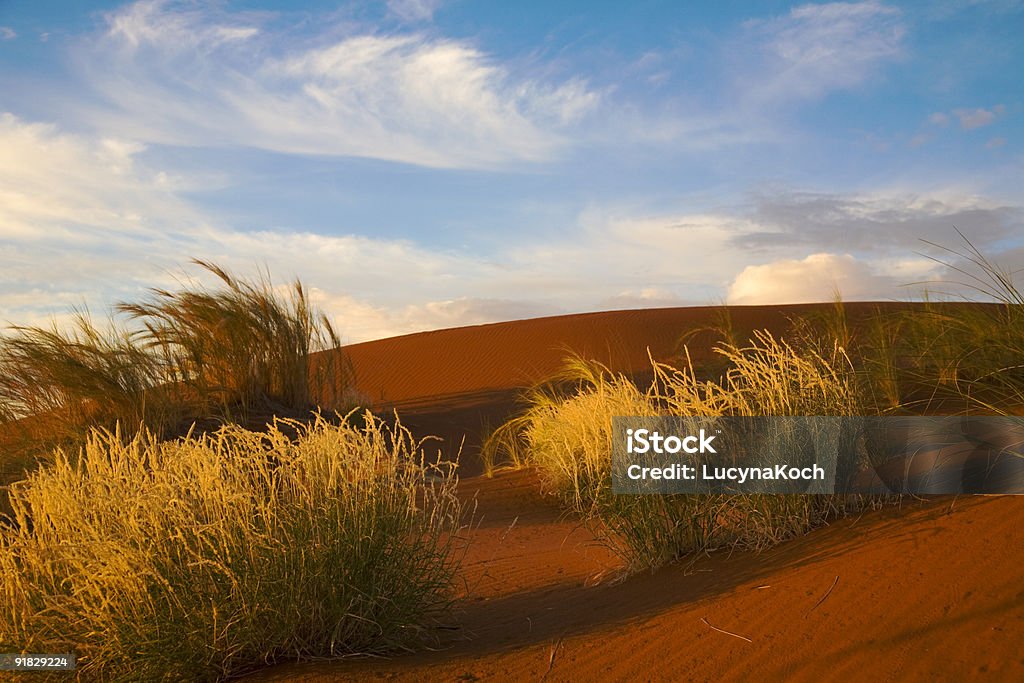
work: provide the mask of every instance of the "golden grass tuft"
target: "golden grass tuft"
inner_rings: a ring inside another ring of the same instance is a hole
[[[856,379],[844,350],[834,343],[827,353],[813,347],[794,347],[765,331],[758,331],[745,347],[721,341],[714,351],[727,362],[728,371],[717,380],[700,380],[691,363],[679,368],[653,361],[654,379],[645,391],[626,376],[614,375],[599,365],[572,358],[558,384],[532,391],[530,408],[521,416],[498,429],[484,448],[491,468],[502,458],[514,466],[536,466],[547,487],[559,494],[568,506],[595,522],[605,541],[622,556],[630,570],[652,569],[695,552],[727,547],[761,549],[805,532],[834,517],[872,502],[865,497],[826,495],[670,495],[626,496],[611,493],[612,417],[635,415],[721,416],[788,415],[855,415],[861,404]],[[577,382],[568,391],[556,389],[572,377]]]
[[[0,648],[4,651],[77,652],[80,674],[92,678],[124,680],[210,680],[235,676],[275,661],[393,652],[430,643],[432,620],[448,606],[457,557],[453,552],[461,514],[450,470],[436,478],[424,463],[423,446],[399,425],[389,428],[367,413],[364,427],[356,427],[348,417],[335,426],[320,418],[310,425],[290,424],[298,439],[290,439],[276,424],[265,434],[228,426],[213,434],[160,443],[145,430],[130,438],[114,432],[93,430],[79,458],[57,452],[54,463],[12,487],[13,519],[0,527]]]

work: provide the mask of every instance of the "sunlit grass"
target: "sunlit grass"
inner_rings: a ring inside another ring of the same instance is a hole
[[[726,311],[717,326],[691,331],[684,340],[709,331],[719,335],[712,360],[695,369],[684,346],[683,361],[674,365],[652,361],[655,380],[643,389],[630,378],[577,358],[570,359],[563,375],[528,393],[525,412],[494,431],[483,451],[488,472],[502,466],[536,467],[545,485],[584,517],[597,521],[609,544],[619,551],[633,570],[656,567],[695,552],[727,547],[763,548],[806,531],[842,514],[881,502],[878,498],[843,495],[664,495],[616,496],[611,493],[612,417],[633,415],[730,416],[871,415],[935,411],[989,414],[1019,414],[1024,403],[1024,297],[1009,272],[988,260],[965,237],[963,250],[945,250],[956,259],[945,266],[963,276],[965,286],[986,302],[932,302],[880,311],[854,326],[838,296],[828,309],[793,320],[786,339],[758,330],[748,342],[739,344]]]
[[[827,354],[808,348],[798,349],[762,330],[743,347],[721,341],[714,351],[728,363],[729,370],[717,380],[700,380],[692,365],[677,367],[654,362],[654,381],[643,391],[630,378],[612,373],[599,365],[572,359],[556,386],[533,391],[528,411],[496,431],[484,449],[492,469],[501,462],[537,468],[546,487],[559,495],[568,506],[590,519],[597,520],[604,539],[622,556],[631,570],[653,568],[696,552],[725,547],[762,548],[802,533],[834,517],[871,502],[863,497],[826,495],[802,496],[762,495],[673,495],[621,496],[611,492],[612,417],[635,415],[719,416],[782,415],[854,415],[860,406],[856,380],[845,353],[835,344]],[[566,379],[576,381],[566,391]]]
[[[0,526],[0,650],[10,652],[76,652],[81,676],[111,680],[207,680],[233,676],[275,661],[391,652],[431,643],[433,620],[449,603],[457,556],[453,551],[461,514],[450,471],[436,478],[424,464],[422,447],[402,427],[388,428],[368,414],[363,428],[346,420],[336,427],[319,418],[311,426],[289,425],[299,436],[293,440],[276,426],[261,434],[230,426],[212,434],[161,443],[145,431],[130,439],[107,431],[92,431],[80,458],[58,452],[53,463],[12,487],[13,522]]]

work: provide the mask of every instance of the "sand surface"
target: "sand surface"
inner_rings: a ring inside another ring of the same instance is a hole
[[[475,449],[485,432],[515,411],[517,390],[556,371],[568,348],[628,373],[646,369],[648,348],[657,359],[675,356],[682,332],[715,322],[716,309],[662,309],[569,316],[424,333],[349,347],[361,390],[383,410],[396,409],[416,432],[440,434],[450,444],[463,443],[464,465],[460,494],[477,505],[476,524],[466,532],[468,544],[460,582],[460,602],[438,650],[387,659],[277,666],[253,676],[255,681],[400,680],[961,680],[969,678],[1024,681],[1024,497],[965,497],[914,501],[837,523],[762,553],[721,553],[618,582],[619,561],[584,525],[541,494],[535,473],[506,471],[491,479],[479,476]],[[754,327],[784,328],[787,317],[810,307],[734,308],[732,321],[741,339]],[[853,319],[874,307],[854,305],[847,307]]]
[[[1024,540],[1024,500],[1012,497],[976,497],[911,503],[840,522],[760,554],[717,554],[618,583],[608,580],[618,561],[584,529],[539,497],[529,472],[465,481],[464,491],[476,493],[481,501],[482,525],[472,532],[464,573],[463,603],[451,620],[461,629],[444,632],[442,650],[387,659],[276,666],[252,678],[259,681],[404,680],[603,680],[962,680],[967,679],[1020,680],[1024,672],[1024,586],[1021,580]]]
[[[699,332],[686,342],[695,364],[713,357],[711,346],[721,338],[714,332],[701,330],[722,325],[723,307],[692,307],[616,311],[551,317],[426,332],[346,346],[354,368],[358,390],[382,415],[397,410],[403,423],[417,433],[441,437],[445,456],[452,457],[461,450],[462,476],[480,475],[479,445],[489,432],[522,408],[517,402],[525,388],[547,379],[562,368],[567,355],[573,354],[602,363],[613,371],[646,378],[651,370],[650,357],[663,362],[680,359],[688,332]],[[737,339],[747,340],[753,330],[768,329],[777,334],[785,334],[795,317],[828,314],[831,304],[729,307],[728,318]],[[907,305],[890,303],[846,303],[846,314],[852,326],[881,309],[894,311]]]

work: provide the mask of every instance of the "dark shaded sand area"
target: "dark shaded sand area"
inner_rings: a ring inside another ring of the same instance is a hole
[[[495,324],[418,334],[349,346],[360,390],[385,412],[394,408],[418,435],[435,434],[463,447],[461,495],[477,504],[476,526],[465,533],[469,543],[461,578],[460,601],[437,650],[392,658],[277,666],[250,677],[253,681],[404,680],[960,680],[970,678],[1024,681],[1024,496],[967,496],[916,501],[843,521],[761,554],[722,553],[619,582],[613,581],[620,562],[586,529],[542,495],[532,472],[504,472],[491,479],[479,476],[478,447],[487,430],[513,414],[518,390],[557,371],[567,350],[604,362],[617,372],[642,373],[648,368],[647,348],[659,360],[676,356],[683,331],[716,323],[717,308],[688,308],[599,313]],[[824,306],[740,307],[731,309],[733,327],[741,340],[755,327],[784,331],[792,315],[824,310]],[[875,304],[846,304],[852,323],[876,309]],[[696,361],[709,349],[690,345]]]

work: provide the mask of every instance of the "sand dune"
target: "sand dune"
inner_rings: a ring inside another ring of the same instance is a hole
[[[460,606],[442,636],[441,650],[383,660],[360,660],[275,667],[253,677],[256,681],[399,680],[961,680],[965,679],[1024,680],[1024,497],[966,497],[916,501],[843,521],[761,554],[722,553],[615,583],[620,561],[574,518],[543,497],[532,472],[504,472],[492,479],[476,476],[471,449],[460,486],[462,496],[478,503],[477,525],[469,531]],[[567,348],[626,372],[646,369],[648,348],[657,359],[674,356],[683,331],[715,322],[715,308],[612,312],[496,324],[411,335],[349,347],[361,390],[386,409],[397,408],[417,432],[441,433],[450,442],[479,443],[481,432],[511,414],[516,390],[556,371]],[[733,323],[741,336],[754,327],[784,328],[788,317],[821,307],[733,308]],[[874,304],[848,305],[853,320],[875,309]]]
[[[559,316],[424,332],[346,346],[355,368],[358,388],[377,405],[409,408],[464,397],[470,400],[487,392],[527,386],[544,379],[560,368],[567,353],[572,352],[603,363],[619,373],[649,369],[648,349],[657,360],[675,356],[681,349],[680,339],[688,331],[718,324],[723,307],[694,307],[616,311]],[[777,332],[788,328],[790,320],[798,316],[826,312],[832,307],[829,303],[780,306],[734,306],[727,309],[738,338],[746,339],[752,330],[766,328]],[[891,311],[907,305],[890,303],[846,303],[847,317],[854,323],[881,308]],[[697,360],[709,356],[708,336],[689,345]]]
[[[481,438],[519,409],[516,400],[524,389],[549,377],[561,368],[567,355],[572,353],[603,363],[615,372],[644,375],[650,371],[649,354],[658,360],[674,359],[680,354],[685,333],[721,324],[722,306],[631,310],[570,315],[499,323],[419,333],[344,347],[354,366],[358,389],[382,415],[397,409],[404,423],[418,433],[442,437],[445,456],[451,457],[460,450],[464,477],[482,472],[478,456]],[[786,306],[740,306],[727,308],[736,337],[745,340],[755,328],[784,334],[795,317],[827,313],[831,304],[807,304]],[[891,303],[845,303],[847,317],[853,325],[880,309],[895,310],[908,305]],[[718,337],[709,332],[692,339],[688,346],[695,363],[711,356],[711,342]]]

